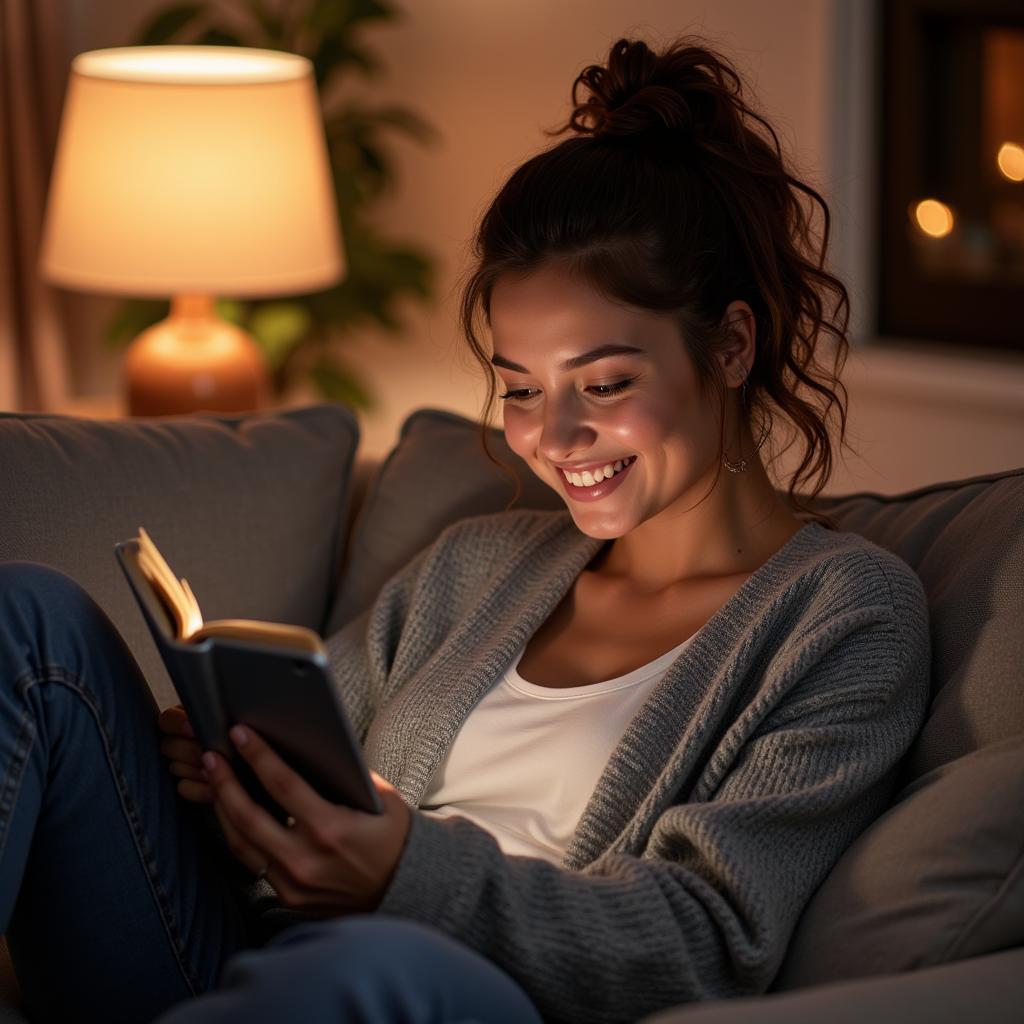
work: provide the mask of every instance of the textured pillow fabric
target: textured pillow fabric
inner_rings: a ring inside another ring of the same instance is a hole
[[[481,448],[478,423],[448,412],[426,409],[413,412],[403,424],[398,443],[376,473],[354,523],[341,587],[327,624],[326,634],[335,631],[370,605],[384,583],[451,523],[466,517],[504,510],[515,494],[515,483],[488,459]],[[561,498],[544,483],[508,447],[500,430],[490,429],[491,454],[511,468],[523,487],[515,508],[559,509],[565,506]]]
[[[858,533],[901,556],[919,575],[927,592],[931,625],[933,700],[927,720],[904,765],[904,782],[987,744],[1024,732],[1024,687],[1020,682],[1024,660],[1024,468],[955,482],[937,484],[897,495],[862,494],[819,499],[814,506],[835,516],[843,529]]]
[[[1024,1002],[1024,949],[1018,949],[898,975],[853,980],[773,995],[724,999],[681,1005],[644,1018],[636,1024],[966,1024],[1020,1024]]]
[[[799,923],[773,988],[784,990],[844,979],[905,971],[978,956],[1024,944],[1024,737],[1024,733],[940,766],[912,783],[892,807],[857,839],[820,888]]]
[[[98,601],[123,634],[161,706],[178,701],[115,556],[113,546],[145,526],[178,575],[188,579],[206,618],[243,617],[291,622],[322,630],[337,577],[348,483],[359,434],[354,416],[343,405],[321,404],[281,411],[229,416],[202,415],[106,421],[42,414],[0,414],[0,560],[29,560],[54,566],[74,578]]]

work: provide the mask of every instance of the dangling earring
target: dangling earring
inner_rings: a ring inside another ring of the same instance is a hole
[[[747,467],[747,463],[745,459],[740,459],[736,461],[731,461],[723,455],[723,463],[730,472],[735,473],[745,472]],[[741,387],[741,406],[745,411],[747,408],[747,382],[745,377]],[[759,451],[767,437],[767,427],[762,431],[762,435],[755,449],[755,453]]]

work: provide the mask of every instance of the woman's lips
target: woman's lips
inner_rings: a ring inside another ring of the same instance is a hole
[[[601,482],[590,486],[577,486],[567,481],[563,473],[558,470],[558,475],[567,494],[572,500],[580,502],[588,502],[600,500],[613,492],[630,472],[635,464],[636,457],[630,463],[612,477]]]

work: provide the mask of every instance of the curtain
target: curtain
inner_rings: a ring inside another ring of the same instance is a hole
[[[59,0],[0,0],[0,409],[20,411],[56,411],[70,392],[61,295],[40,279],[37,266],[46,191],[56,141],[68,63],[60,26]]]

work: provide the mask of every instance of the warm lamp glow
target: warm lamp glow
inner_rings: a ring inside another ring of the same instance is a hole
[[[80,54],[74,59],[73,70],[83,76],[102,80],[159,83],[196,84],[215,84],[264,83],[300,79],[307,74],[308,61],[300,56],[281,52],[233,47],[146,46],[106,49]]]
[[[1015,182],[1024,181],[1024,147],[1012,142],[1004,142],[999,149],[997,156],[997,164],[1001,173],[1008,179]]]
[[[139,335],[123,362],[131,414],[156,415],[199,410],[240,411],[259,407],[270,393],[266,363],[254,339],[215,316],[213,296],[244,298],[317,291],[338,282],[345,269],[322,119],[310,61],[298,55],[236,47],[168,46],[100,50],[82,54],[73,61],[52,176],[42,241],[41,268],[48,280],[82,290],[174,299],[169,319]]]
[[[309,60],[295,55],[230,47],[137,47],[80,54],[73,62],[53,174],[42,247],[42,268],[50,280],[84,290],[157,297],[181,293],[212,294],[239,298],[320,290],[338,281],[344,270],[321,115]]]
[[[954,224],[954,215],[949,206],[935,199],[926,199],[917,203],[913,211],[913,219],[918,228],[930,237],[939,238],[946,236],[952,231]]]

